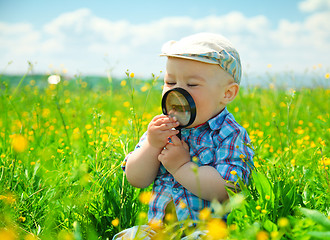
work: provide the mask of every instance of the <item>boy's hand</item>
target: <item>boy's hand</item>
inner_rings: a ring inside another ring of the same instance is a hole
[[[173,175],[174,175],[177,170],[186,163],[190,162],[190,158],[189,147],[183,140],[181,141],[177,136],[173,136],[171,137],[172,143],[167,143],[165,147],[162,151],[160,155],[159,154],[158,159],[163,165],[167,170],[169,172]]]
[[[152,119],[148,126],[148,130],[147,139],[150,145],[156,148],[162,149],[168,142],[168,138],[174,135],[178,134],[178,130],[172,129],[180,125],[179,124],[178,121],[165,115],[158,115]]]

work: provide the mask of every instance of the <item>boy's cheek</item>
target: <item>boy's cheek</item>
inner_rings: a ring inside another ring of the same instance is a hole
[[[168,91],[172,88],[166,87],[164,84],[163,87],[162,96]]]

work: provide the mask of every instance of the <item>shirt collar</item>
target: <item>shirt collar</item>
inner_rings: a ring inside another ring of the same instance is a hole
[[[207,121],[207,122],[212,130],[216,130],[220,129],[221,126],[224,120],[229,113],[226,107],[219,113],[219,114]]]

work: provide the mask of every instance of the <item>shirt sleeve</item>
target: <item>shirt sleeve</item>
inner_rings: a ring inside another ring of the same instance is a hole
[[[224,179],[229,181],[236,182],[239,176],[243,182],[248,183],[251,170],[253,166],[253,157],[254,153],[250,144],[250,140],[247,133],[245,129],[240,128],[235,130],[224,139],[222,140],[218,149],[216,153],[216,160],[215,167],[220,174]]]
[[[131,152],[127,154],[121,165],[122,170],[124,171],[126,170],[126,166],[127,160],[132,153],[137,149],[141,147],[144,141],[146,140],[147,132],[145,132],[140,139],[138,143],[135,147],[135,149]]]

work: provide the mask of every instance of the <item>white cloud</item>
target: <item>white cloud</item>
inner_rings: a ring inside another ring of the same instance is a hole
[[[33,29],[33,25],[24,23],[16,24],[6,24],[0,22],[0,49],[7,50],[5,49],[11,48],[12,53],[16,54],[21,53],[32,54],[34,51],[34,47],[36,47],[39,40],[41,36],[39,32]]]
[[[193,19],[189,17],[167,17],[149,23],[137,24],[124,21],[111,21],[96,16],[88,9],[81,9],[63,14],[47,23],[40,30],[29,24],[16,24],[0,23],[0,51],[5,54],[0,55],[0,66],[5,66],[10,60],[14,60],[14,64],[7,70],[23,72],[23,67],[27,60],[37,61],[36,71],[46,72],[49,64],[57,65],[64,64],[71,74],[79,72],[83,74],[94,73],[105,74],[105,70],[108,66],[104,60],[105,56],[114,67],[114,74],[122,76],[127,69],[144,76],[148,76],[152,73],[157,73],[164,68],[164,58],[158,57],[162,44],[169,40],[176,40],[186,35],[202,31],[209,31],[223,34],[231,40],[240,52],[244,67],[249,65],[249,71],[265,71],[269,62],[278,70],[286,68],[300,71],[319,63],[328,64],[325,52],[330,50],[330,14],[326,12],[315,12],[308,16],[304,21],[294,22],[284,19],[280,21],[276,27],[272,27],[267,17],[262,15],[252,17],[248,17],[239,12],[232,12],[222,16],[211,16],[198,19]]]
[[[298,6],[301,11],[306,12],[314,12],[318,10],[330,10],[330,1],[328,0],[307,0],[300,2]]]

